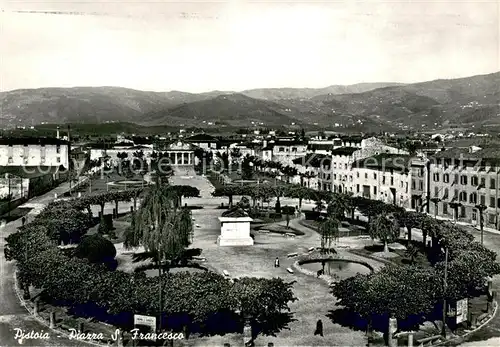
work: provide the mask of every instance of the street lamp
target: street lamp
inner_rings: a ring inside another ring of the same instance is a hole
[[[480,204],[475,206],[475,207],[479,212],[479,219],[481,235],[481,244],[483,244],[484,228],[484,212],[487,208],[488,207],[483,204]]]
[[[448,262],[448,247],[446,247],[445,250],[445,258],[444,279],[444,284],[443,299],[442,320],[443,320],[442,324],[442,334],[445,339],[446,337],[446,309],[447,303],[446,299],[447,291],[447,282]]]

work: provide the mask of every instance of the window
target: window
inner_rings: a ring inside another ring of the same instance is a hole
[[[495,206],[495,197],[490,197],[490,202],[489,207],[495,208],[496,204]]]
[[[335,174],[333,174],[333,179],[336,180],[337,179],[337,175]]]
[[[477,204],[477,193],[471,193],[469,197],[469,202],[473,204]]]
[[[8,158],[8,163],[11,164],[13,163],[13,158],[11,157]]]
[[[459,176],[460,175],[456,174],[455,175],[453,183],[456,184],[458,184],[459,180]]]
[[[57,145],[56,149],[56,153],[59,154],[60,154],[61,150],[60,145]]]
[[[480,195],[480,204],[485,205],[486,205],[485,199],[487,198],[483,195]]]
[[[433,177],[434,182],[439,182],[439,173],[435,173],[434,172]]]
[[[360,186],[358,183],[356,186],[356,192],[359,193],[360,191]]]
[[[419,184],[419,190],[423,190],[423,181],[420,181]]]
[[[386,184],[386,177],[384,176],[382,176],[382,184]]]
[[[405,182],[405,192],[408,193],[408,182]]]
[[[375,185],[373,188],[373,194],[376,195],[377,193],[377,188]]]
[[[377,179],[377,175],[375,172],[373,175],[373,179],[377,180],[375,179]]]
[[[395,178],[391,177],[390,184],[393,185],[394,185],[394,179]]]
[[[485,180],[487,180],[483,177],[481,177],[480,181],[480,185],[481,187],[485,187],[486,185]]]
[[[445,183],[449,183],[449,174],[444,174],[443,177],[443,182]]]
[[[496,189],[496,180],[493,178],[491,178],[490,181],[490,189]]]
[[[468,180],[467,176],[463,175],[460,178],[460,183],[463,185],[467,185],[468,181]]]
[[[297,148],[296,147],[292,147],[292,152],[297,152]]]
[[[443,214],[448,214],[448,204],[445,202],[443,202]]]
[[[461,209],[460,213],[460,217],[462,218],[466,217],[466,210],[464,206],[462,206]]]
[[[438,197],[439,193],[439,188],[437,187],[435,187],[434,192],[434,196],[437,197]]]
[[[279,147],[279,152],[284,152],[284,147]]]
[[[477,176],[473,176],[471,179],[471,185],[476,186],[480,185],[479,184],[478,178]]]
[[[448,198],[449,192],[448,188],[445,188],[444,191],[444,197],[442,198]]]
[[[467,193],[462,191],[463,192],[460,192],[459,200],[463,202],[467,202]]]
[[[365,173],[365,179],[368,179],[368,173]]]
[[[489,224],[495,224],[495,215],[493,214],[488,214],[488,218]]]
[[[359,178],[360,174],[359,176],[359,172],[355,173],[357,174],[357,178]]]
[[[416,183],[413,179],[412,182],[412,189],[416,189]],[[383,183],[385,183],[384,181]]]
[[[59,157],[57,157],[57,163],[60,163],[61,162],[61,158]]]

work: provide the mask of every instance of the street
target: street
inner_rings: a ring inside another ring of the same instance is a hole
[[[18,346],[22,345],[29,346],[89,346],[89,344],[63,337],[58,337],[56,333],[32,317],[20,303],[14,289],[14,280],[13,275],[15,270],[15,266],[14,262],[7,262],[4,257],[5,238],[12,233],[16,232],[17,228],[21,225],[21,220],[11,222],[0,228],[0,318],[0,346]],[[54,193],[61,195],[69,189],[69,184],[64,184],[39,197],[34,198],[20,207],[31,207],[35,208],[27,215],[28,222],[35,215],[47,204],[54,199]],[[48,333],[47,339],[16,339],[16,329],[21,329],[25,335],[32,332],[41,334]]]

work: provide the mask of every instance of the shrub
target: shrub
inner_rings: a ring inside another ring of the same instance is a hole
[[[116,255],[116,251],[115,247],[112,242],[98,234],[92,235],[87,235],[83,237],[80,243],[75,250],[74,255],[80,258],[84,258],[88,260],[93,263],[107,263],[113,260]]]

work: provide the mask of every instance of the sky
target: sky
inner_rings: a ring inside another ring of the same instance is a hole
[[[237,91],[254,88],[291,87],[324,87],[337,84],[344,85],[366,82],[417,82],[443,78],[455,78],[500,71],[500,1],[357,1],[268,1],[254,2],[239,0],[214,2],[202,1],[67,1],[16,1],[0,0],[0,91],[27,88],[87,86],[119,86],[142,90],[202,92],[214,90]],[[70,11],[80,15],[66,15]]]

